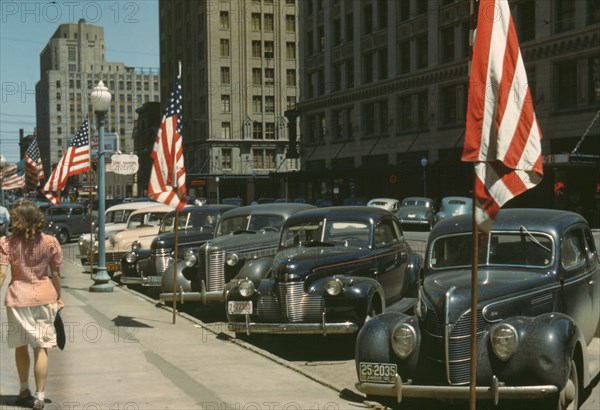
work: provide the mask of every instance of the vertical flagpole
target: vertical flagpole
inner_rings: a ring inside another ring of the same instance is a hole
[[[177,281],[178,259],[178,227],[179,211],[176,207],[174,226],[174,253],[173,276],[173,290],[172,313],[172,323],[175,324],[176,322],[176,289]],[[173,159],[173,181],[177,182],[177,169],[176,165],[177,159],[177,155],[172,155]],[[181,76],[181,61],[179,61],[178,68],[178,78],[182,77]],[[176,150],[175,139],[173,139],[173,143],[171,148],[173,153],[177,153],[174,151]]]
[[[472,298],[471,309],[471,347],[470,354],[471,358],[470,365],[470,410],[476,410],[476,379],[477,375],[476,371],[477,365],[477,331],[478,277],[478,226],[476,218],[476,184],[477,176],[473,167],[472,218],[472,237],[473,243],[472,266],[471,291]],[[471,63],[473,55],[474,39],[474,33],[476,28],[475,13],[475,0],[470,0],[470,31],[469,36],[470,54],[468,64],[468,73],[470,79],[471,69]],[[467,91],[467,98],[471,94]]]

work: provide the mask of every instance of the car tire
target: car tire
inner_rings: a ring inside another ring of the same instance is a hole
[[[571,359],[569,375],[567,382],[567,384],[560,392],[540,401],[536,402],[534,407],[535,409],[556,410],[575,410],[579,409],[579,401],[582,393],[580,383],[577,364],[576,364],[575,360]]]
[[[65,244],[69,241],[70,237],[68,232],[66,229],[62,229],[58,232],[57,237],[57,239],[60,244]]]

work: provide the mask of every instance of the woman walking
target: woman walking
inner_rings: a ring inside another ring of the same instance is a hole
[[[54,325],[56,314],[62,307],[60,280],[60,268],[63,262],[62,249],[56,238],[42,232],[45,223],[44,216],[31,201],[22,201],[11,210],[12,236],[0,237],[0,289],[11,266],[11,280],[8,286],[5,301],[7,307],[8,325],[11,330],[8,334],[7,340],[9,348],[15,348],[16,365],[21,385],[19,395],[16,404],[20,406],[27,405],[39,410],[43,409],[45,386],[48,373],[48,360],[47,349],[56,346],[56,336]],[[28,383],[30,362],[28,346],[33,348],[36,393],[32,398]],[[47,275],[50,267],[51,277]]]

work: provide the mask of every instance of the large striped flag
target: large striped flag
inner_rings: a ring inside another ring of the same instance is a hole
[[[178,76],[171,94],[169,102],[164,112],[151,155],[153,162],[148,188],[148,192],[151,198],[172,206],[181,211],[186,204],[186,187],[185,183],[186,175],[184,164],[182,141],[182,99],[180,77]]]
[[[89,129],[88,121],[86,118],[73,139],[71,144],[55,168],[42,190],[45,196],[55,205],[60,202],[60,193],[64,188],[69,177],[81,173],[88,171],[90,167],[90,152]]]
[[[534,111],[533,103],[514,25],[511,17],[508,0],[480,0],[470,78],[465,140],[462,161],[475,162],[475,175],[476,219],[482,231],[489,231],[499,210],[507,201],[533,187],[541,181],[543,174],[541,151],[541,135]]]
[[[1,180],[1,189],[5,190],[24,189],[25,187],[25,161],[20,161],[15,164],[11,164],[3,169]]]
[[[26,178],[30,185],[37,186],[44,178],[43,164],[42,163],[39,149],[36,138],[33,138],[27,149],[25,154],[26,170]]]

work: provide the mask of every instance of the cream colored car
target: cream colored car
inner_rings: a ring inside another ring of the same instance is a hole
[[[149,248],[152,241],[157,234],[163,217],[169,212],[174,209],[170,206],[162,204],[155,204],[154,206],[142,208],[132,213],[129,217],[127,225],[127,229],[109,235],[106,240],[105,250],[106,254],[106,267],[109,275],[121,269],[120,263],[121,259],[125,253],[130,251],[132,243],[136,241],[144,248]]]

